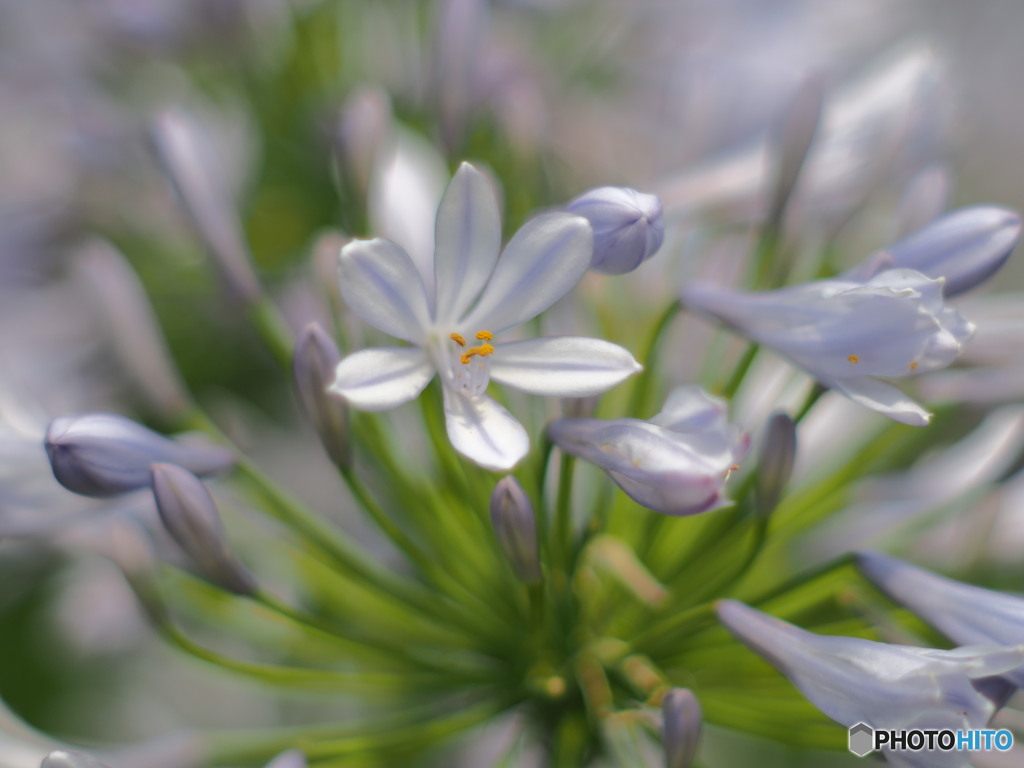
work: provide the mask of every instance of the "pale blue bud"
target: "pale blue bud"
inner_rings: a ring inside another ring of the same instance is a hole
[[[1002,267],[1011,254],[1021,236],[1021,218],[1015,211],[992,206],[979,206],[957,210],[942,217],[885,249],[845,276],[854,280],[868,280],[883,269],[902,268],[914,269],[932,279],[944,279],[943,294],[947,298],[966,292],[989,278]]]
[[[663,723],[662,736],[666,768],[690,768],[693,764],[702,728],[702,711],[696,696],[688,689],[674,688],[665,695],[662,704]]]
[[[43,759],[40,768],[107,768],[106,764],[91,756],[83,752],[64,750],[58,750],[51,753]]]
[[[519,482],[511,475],[505,477],[497,483],[492,493],[490,503],[490,514],[496,537],[507,556],[518,578],[526,583],[535,583],[541,580],[542,576],[539,563],[538,546],[535,517],[533,506]]]
[[[296,342],[293,360],[293,377],[303,412],[316,431],[328,455],[336,465],[343,468],[349,466],[352,460],[349,437],[348,406],[342,398],[328,395],[327,389],[333,381],[340,355],[334,342],[318,324],[310,323],[300,333]]]
[[[93,413],[54,419],[48,427],[45,438],[45,445],[54,476],[67,489],[86,496],[104,497],[148,487],[150,483],[150,465],[155,462],[178,464],[201,477],[226,470],[234,464],[234,455],[229,449],[199,440],[171,440],[125,417],[113,414]]]
[[[874,584],[896,602],[906,607],[958,644],[990,644],[1013,645],[1024,643],[1024,598],[990,590],[945,578],[897,559],[874,552],[862,552],[857,555],[858,569]],[[1020,686],[1024,686],[1024,670],[1003,676]]]
[[[658,251],[664,240],[663,206],[659,198],[630,188],[605,186],[591,190],[573,200],[564,208],[567,212],[582,216],[590,222],[594,236],[594,246],[590,269],[607,274],[623,274],[634,270]]]
[[[188,471],[172,464],[155,463],[152,467],[152,488],[159,515],[167,531],[184,552],[193,560],[203,575],[211,581],[234,593],[244,595],[251,594],[257,589],[253,578],[229,553],[219,513],[212,498],[200,480]]]
[[[783,412],[776,412],[770,418],[763,437],[757,472],[756,494],[757,510],[760,515],[767,516],[776,508],[792,473],[797,449],[796,424],[790,416]]]

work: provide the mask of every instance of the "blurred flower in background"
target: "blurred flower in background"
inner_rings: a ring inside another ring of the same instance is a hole
[[[925,659],[971,701],[971,724],[1001,723],[1024,739],[1018,703],[974,678],[1011,668],[1001,661],[960,674],[965,653],[937,634],[945,600],[899,585],[962,583],[979,627],[1019,586],[1022,395],[1020,223],[1019,118],[1008,77],[1020,68],[1019,6],[1007,0],[969,7],[919,1],[575,0],[0,0],[0,336],[0,700],[0,768],[419,765],[850,765],[832,678],[855,657]],[[417,332],[393,334],[428,350],[414,389],[393,398],[378,356],[406,310]],[[859,684],[901,724],[920,716],[916,673],[893,689],[876,664]],[[978,659],[1012,660],[1020,641],[1001,630]],[[886,556],[849,554],[868,544],[942,572],[937,576]],[[496,433],[476,417],[486,410],[516,424]],[[537,221],[548,226],[557,247],[540,248]],[[783,648],[787,636],[810,649],[802,660]],[[344,381],[361,360],[358,398]],[[488,338],[523,321],[512,339]]]

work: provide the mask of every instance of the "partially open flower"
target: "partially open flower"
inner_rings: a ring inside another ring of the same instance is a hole
[[[689,284],[681,294],[687,306],[726,323],[744,335],[779,352],[817,378],[822,384],[836,389],[854,401],[903,423],[920,426],[929,423],[930,414],[899,390],[875,377],[898,378],[946,367],[959,356],[975,328],[942,301],[942,283],[908,268],[883,271],[864,283],[842,280],[818,281],[762,293],[747,293],[701,283]]]
[[[664,241],[664,224],[662,218],[663,205],[657,196],[641,193],[631,188],[605,186],[591,190],[576,198],[566,206],[565,211],[587,218],[593,228],[594,246],[590,269],[609,274],[623,274],[634,270],[658,251]]]
[[[150,483],[150,465],[156,462],[175,464],[203,477],[226,470],[234,464],[234,454],[226,448],[198,440],[171,440],[123,416],[102,413],[56,418],[47,429],[45,444],[54,476],[67,489],[86,496],[105,497],[147,487]]]
[[[987,645],[965,647],[947,651],[882,643],[860,638],[816,635],[733,600],[723,600],[715,606],[720,619],[734,636],[778,669],[821,711],[847,728],[861,722],[878,729],[909,729],[964,730],[985,728],[997,708],[989,695],[988,678],[1024,667],[1024,645],[1009,647]],[[898,752],[896,765],[918,768],[958,768],[965,765],[963,752]]]
[[[549,436],[559,447],[604,469],[622,490],[644,507],[670,515],[692,515],[730,504],[724,495],[724,483],[749,449],[749,437],[726,421],[726,403],[696,387],[681,387],[671,393],[662,411],[648,421],[633,419],[598,420],[594,419],[559,419],[549,425]]]

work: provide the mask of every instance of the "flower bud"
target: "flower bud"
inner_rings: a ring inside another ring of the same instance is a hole
[[[188,471],[172,464],[157,463],[152,466],[152,487],[160,518],[168,532],[181,548],[195,563],[204,576],[227,590],[242,595],[252,594],[257,589],[252,577],[228,552],[221,520],[213,499],[200,480]]]
[[[293,749],[282,753],[275,757],[271,762],[267,764],[266,768],[306,768],[307,762],[304,755],[298,749]]]
[[[672,688],[665,696],[662,703],[663,724],[662,737],[666,768],[690,768],[693,764],[700,736],[702,723],[702,713],[698,700],[690,689]]]
[[[301,407],[306,417],[316,430],[324,447],[332,461],[339,467],[348,467],[352,460],[349,441],[348,416],[348,406],[342,398],[329,395],[327,389],[333,380],[340,356],[335,344],[322,327],[312,322],[301,331],[296,343],[293,360],[293,375]]]
[[[147,487],[150,483],[150,465],[155,462],[177,464],[202,477],[231,468],[234,462],[234,454],[226,448],[198,440],[178,441],[167,438],[129,419],[115,414],[95,413],[54,419],[47,428],[45,446],[54,476],[67,489],[86,496],[105,497]]]
[[[519,579],[526,583],[534,583],[540,581],[542,577],[539,562],[538,547],[535,517],[533,507],[523,488],[512,475],[505,477],[496,484],[490,500],[490,512],[495,533],[513,568]]]
[[[630,188],[608,186],[593,189],[576,198],[565,207],[566,211],[586,218],[592,226],[594,237],[594,248],[590,269],[607,274],[622,274],[635,270],[641,263],[655,254],[661,246],[664,238],[663,210],[661,200],[654,195],[644,194]]]
[[[152,141],[164,171],[176,190],[183,206],[229,289],[245,302],[258,299],[262,291],[255,273],[235,205],[217,170],[216,158],[201,125],[183,110],[167,109],[156,115],[151,130]]]
[[[43,759],[40,768],[107,768],[106,764],[91,756],[83,752],[63,750],[58,750],[51,753]]]
[[[797,447],[796,425],[791,417],[783,412],[776,412],[770,418],[762,441],[756,488],[757,510],[760,515],[767,516],[776,508],[793,470]]]
[[[1021,218],[1015,211],[992,206],[978,206],[958,210],[946,215],[890,246],[845,276],[850,280],[869,280],[881,269],[906,268],[917,270],[931,279],[944,279],[943,296],[947,298],[966,292],[989,278],[1003,266],[1011,254],[1021,236]]]

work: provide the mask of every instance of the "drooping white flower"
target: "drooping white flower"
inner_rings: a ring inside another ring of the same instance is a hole
[[[354,353],[341,360],[331,389],[358,409],[384,410],[414,399],[437,373],[442,383],[448,436],[456,450],[487,469],[511,469],[526,453],[530,444],[525,428],[485,391],[490,380],[533,394],[577,398],[601,393],[641,369],[627,350],[605,341],[570,336],[499,342],[497,336],[544,311],[574,286],[590,264],[593,236],[584,218],[558,212],[531,219],[512,239],[498,259],[502,228],[493,191],[484,176],[464,162],[449,185],[440,204],[436,221],[432,292],[425,288],[426,281],[402,247],[383,239],[350,242],[340,256],[341,293],[350,307],[367,323],[413,346],[371,348]]]
[[[816,635],[733,600],[723,600],[715,606],[720,619],[734,636],[782,672],[823,714],[848,727],[862,722],[876,729],[907,729],[964,730],[985,728],[996,710],[996,703],[986,695],[990,687],[986,679],[1024,667],[1024,646],[979,645],[947,651],[882,643],[859,638]],[[884,750],[890,764],[910,768],[965,768],[968,764],[962,752],[915,752]]]
[[[681,294],[686,305],[726,323],[744,335],[779,352],[817,378],[824,385],[836,389],[854,401],[901,422],[917,426],[928,424],[931,415],[897,388],[876,378],[898,378],[943,368],[959,356],[975,327],[942,301],[942,279],[934,280],[909,268],[883,271],[864,283],[847,280],[823,280],[761,293],[747,293],[702,283],[688,284]]]
[[[630,418],[609,420],[587,419],[560,419],[549,425],[549,436],[559,447],[604,469],[626,494],[645,507],[670,515],[688,515],[701,513],[729,504],[724,495],[724,482],[749,449],[749,437],[727,422],[726,403],[696,387],[680,387],[671,393],[662,411],[648,421]]]

